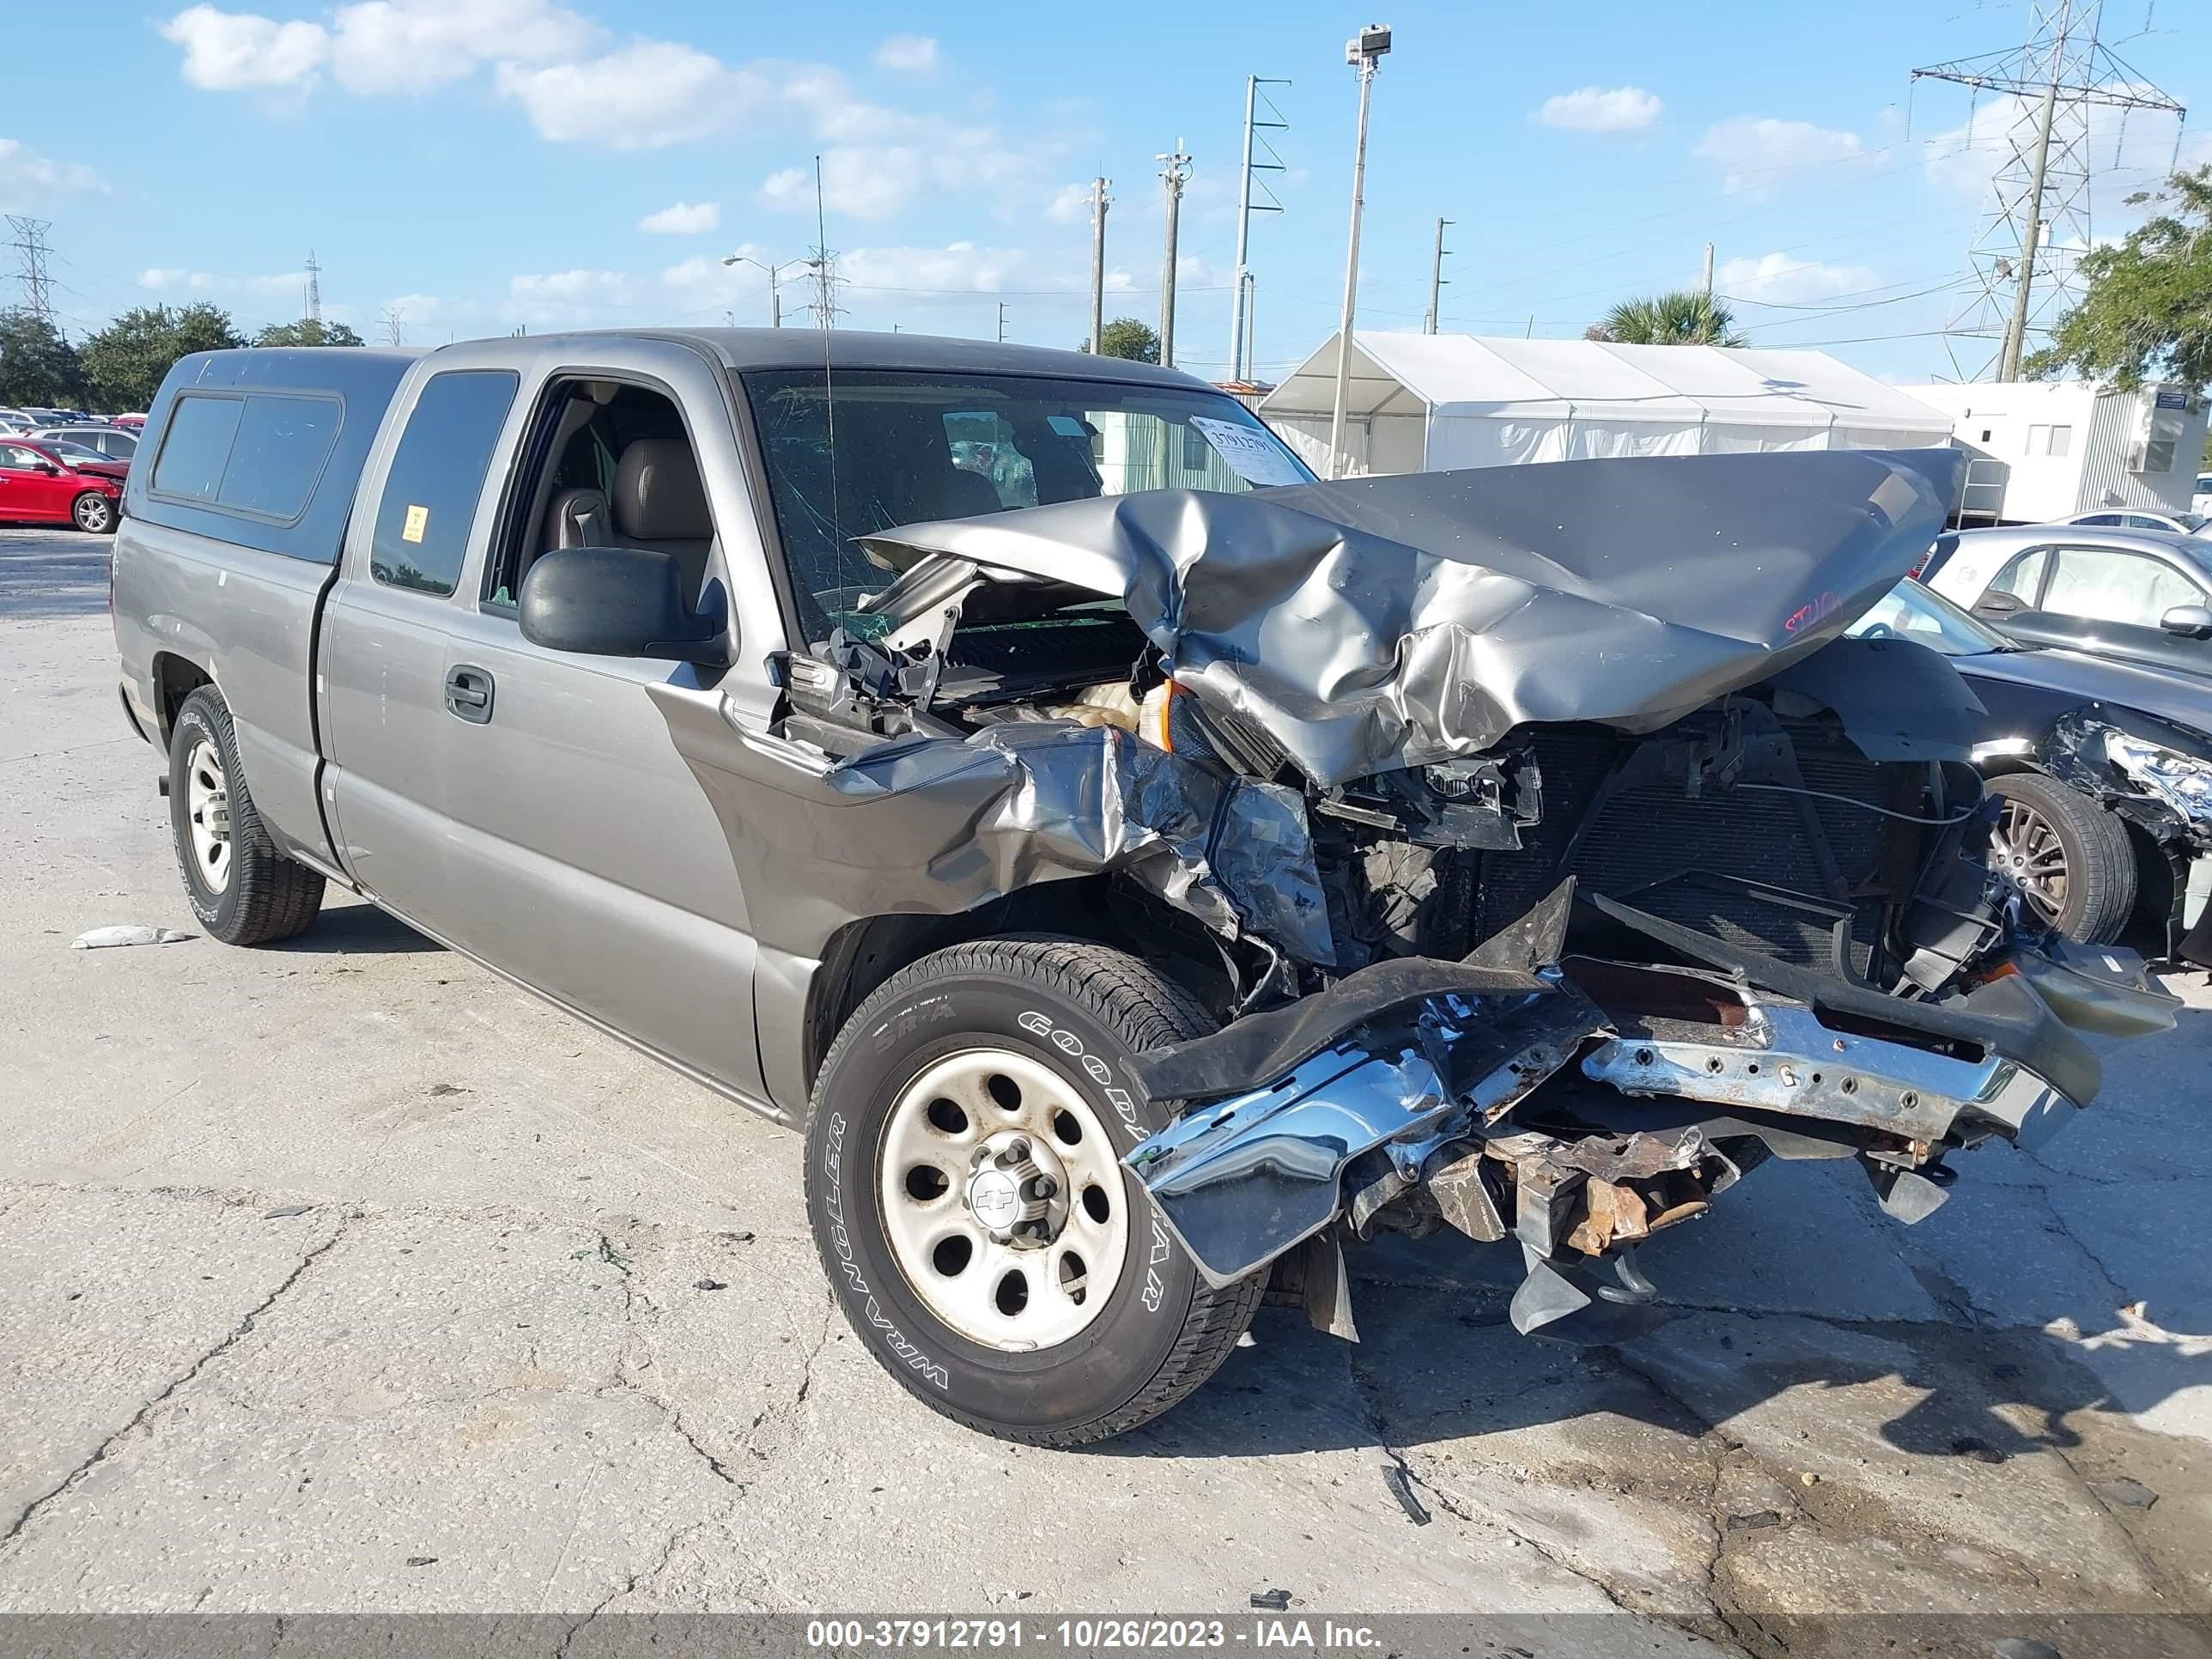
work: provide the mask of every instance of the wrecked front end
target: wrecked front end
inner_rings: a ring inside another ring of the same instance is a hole
[[[864,732],[823,784],[830,797],[895,811],[945,911],[1060,877],[1102,876],[1202,927],[1178,977],[1204,988],[1221,1029],[1139,1058],[1136,1084],[1180,1114],[1124,1160],[1209,1280],[1224,1285],[1273,1267],[1332,1328],[1349,1330],[1339,1247],[1345,1239],[1446,1226],[1526,1258],[1516,1326],[1613,1331],[1653,1298],[1632,1256],[1651,1234],[1690,1220],[1766,1158],[1852,1159],[1893,1217],[1911,1223],[1943,1202],[1960,1151],[2044,1140],[2097,1092],[2100,1066],[2083,1031],[2134,1036],[2172,1024],[2173,1006],[2124,951],[2075,952],[2031,927],[1984,861],[1991,817],[1970,760],[1978,702],[1944,659],[1911,642],[1837,637],[1907,569],[1954,494],[1955,455],[1859,453],[1580,463],[1314,485],[1236,497],[1167,491],[886,532],[863,544],[896,578],[868,604],[872,629],[788,665],[794,735]],[[1125,679],[1020,691],[973,675],[977,619],[1038,627],[1115,601],[1140,649]]]

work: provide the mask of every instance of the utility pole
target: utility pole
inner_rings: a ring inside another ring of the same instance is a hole
[[[2042,213],[2058,88],[2055,75],[2041,101],[2018,271],[2011,309],[2001,344],[1996,378],[2001,382],[2018,381],[2029,313],[2034,261],[2042,234]]]
[[[1347,408],[1350,361],[1355,319],[1359,247],[1370,101],[1372,82],[1380,58],[1392,48],[1391,29],[1387,26],[1370,24],[1346,44],[1346,62],[1358,69],[1359,94],[1352,203],[1330,437],[1330,477],[1341,477],[1346,474],[1345,434]]]
[[[1176,152],[1155,156],[1165,165],[1160,175],[1165,184],[1164,270],[1161,301],[1160,361],[1163,367],[1173,367],[1179,209],[1184,185],[1189,175],[1192,159],[1184,150],[1182,139],[1179,138]]]
[[[51,280],[46,269],[46,233],[51,229],[51,222],[11,214],[6,222],[15,238],[9,245],[19,253],[18,279],[23,293],[25,308],[51,328],[53,319],[50,290]]]
[[[1702,280],[1702,291],[1709,301],[1713,295],[1715,274],[1715,244],[1709,241],[1705,246]]]
[[[305,320],[319,326],[322,320],[319,287],[319,265],[312,248],[306,262],[305,309]]]
[[[1091,301],[1091,327],[1086,350],[1095,355],[1101,351],[1103,341],[1105,221],[1110,201],[1108,192],[1110,181],[1102,176],[1093,179],[1091,204],[1092,244]]]
[[[1437,220],[1432,261],[1429,304],[1425,320],[1424,333],[1433,336],[1439,331],[1440,289],[1445,280],[1441,276],[1442,263],[1448,251],[1444,246],[1444,231],[1453,222],[1440,217]]]
[[[1291,84],[1285,79],[1248,75],[1240,178],[1235,275],[1232,284],[1231,345],[1231,380],[1241,381],[1249,380],[1251,328],[1249,317],[1254,283],[1249,264],[1250,216],[1255,211],[1281,212],[1279,204],[1254,202],[1255,172],[1285,170],[1269,147],[1267,161],[1255,161],[1255,135],[1261,129],[1284,130],[1288,125],[1269,103],[1272,119],[1258,119],[1259,87],[1268,84]]]
[[[997,343],[1003,343],[1006,339],[1006,304],[1003,300],[997,303],[997,317],[996,337]]]
[[[2018,380],[2037,316],[2064,310],[2077,296],[2075,270],[2081,253],[2093,245],[2091,118],[2094,107],[2174,115],[2185,119],[2185,109],[2098,40],[2102,0],[2032,0],[2030,38],[2018,48],[1915,70],[1911,76],[1964,85],[1974,94],[1996,93],[2010,111],[1998,148],[2002,159],[1992,175],[1992,201],[1969,248],[1975,281],[1946,327],[1954,367],[1961,379]],[[1984,355],[1992,338],[1998,343],[1994,360]],[[1970,143],[1977,129],[1970,115]]]

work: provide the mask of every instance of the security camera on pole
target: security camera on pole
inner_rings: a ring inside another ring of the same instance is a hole
[[[1330,440],[1330,476],[1341,478],[1346,472],[1345,437],[1348,393],[1349,357],[1354,325],[1370,86],[1381,57],[1392,50],[1392,31],[1389,26],[1370,24],[1346,43],[1346,59],[1358,72],[1359,96],[1352,196]]]

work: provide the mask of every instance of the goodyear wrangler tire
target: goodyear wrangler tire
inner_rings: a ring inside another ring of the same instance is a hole
[[[806,1144],[805,1196],[814,1237],[837,1300],[856,1334],[893,1376],[935,1410],[989,1435],[1030,1443],[1072,1447],[1122,1433],[1165,1412],[1212,1374],[1250,1323],[1267,1276],[1212,1291],[1118,1159],[1167,1119],[1128,1079],[1133,1053],[1207,1030],[1206,1015],[1180,990],[1131,955],[1082,942],[1030,938],[981,941],[941,951],[904,969],[869,997],[838,1035],[817,1081]]]

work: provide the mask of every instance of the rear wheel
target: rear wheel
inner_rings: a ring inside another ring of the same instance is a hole
[[[1999,800],[1999,815],[1988,848],[1991,868],[2021,892],[2035,917],[2081,944],[2111,943],[2119,939],[2135,907],[2138,879],[2134,852],[2122,820],[2091,799],[2041,774],[2021,773],[1994,779],[1988,788]]]
[[[104,534],[114,529],[116,519],[114,501],[108,495],[96,491],[88,491],[76,497],[71,508],[72,520],[79,530],[92,534]]]
[[[232,719],[219,693],[204,685],[185,697],[172,728],[169,795],[173,842],[189,902],[209,934],[227,943],[250,946],[296,936],[312,923],[321,904],[325,878],[278,851],[255,809],[237,754]]]
[[[806,1150],[806,1200],[818,1249],[852,1328],[896,1380],[940,1413],[994,1436],[1033,1443],[1076,1446],[1127,1431],[1169,1409],[1215,1370],[1251,1321],[1266,1275],[1217,1291],[1208,1286],[1119,1159],[1168,1117],[1128,1081],[1131,1054],[1206,1030],[1206,1017],[1182,991],[1127,954],[1080,942],[1030,939],[979,942],[940,951],[904,969],[868,998],[839,1036],[817,1079]]]

